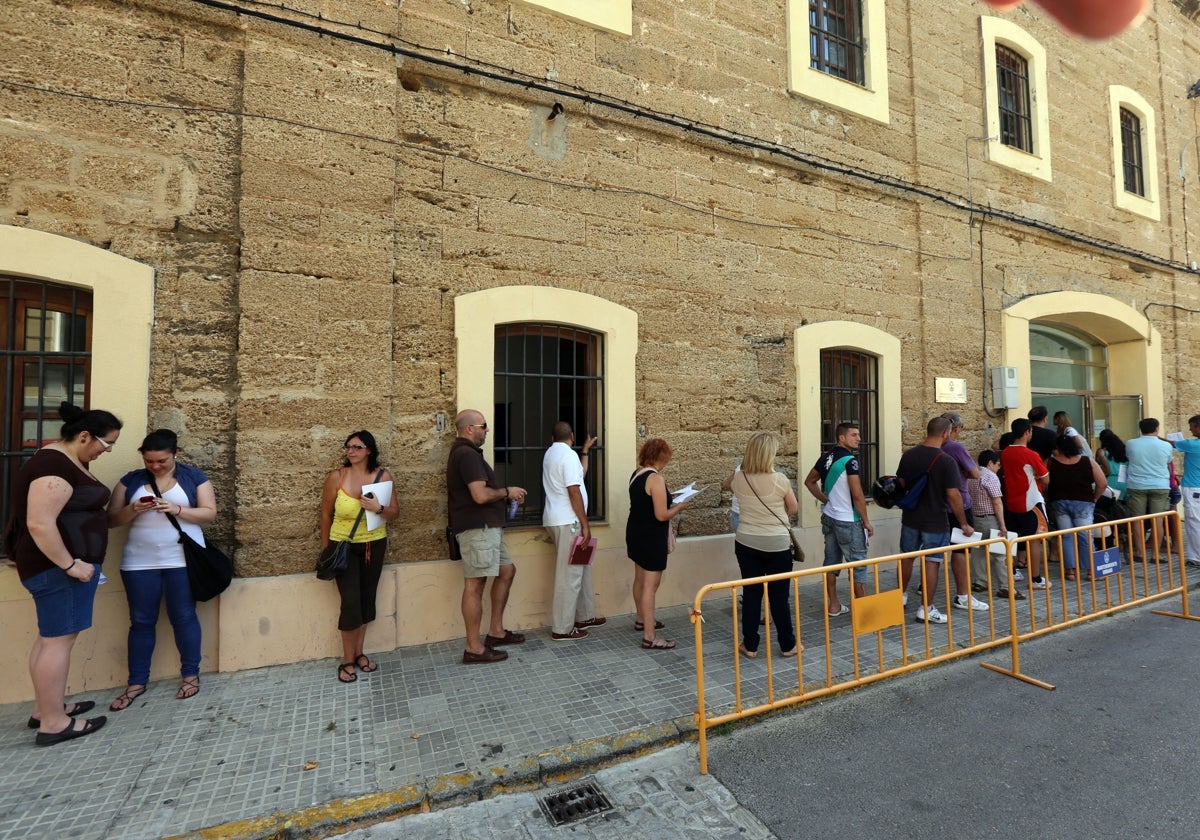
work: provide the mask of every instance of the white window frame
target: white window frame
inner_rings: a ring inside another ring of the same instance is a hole
[[[1157,130],[1154,110],[1142,96],[1130,88],[1119,85],[1112,85],[1108,87],[1109,99],[1110,135],[1112,141],[1113,183],[1114,206],[1156,221],[1161,221],[1161,212],[1158,182]],[[1124,190],[1123,157],[1120,117],[1120,112],[1122,108],[1134,113],[1141,122],[1142,158],[1144,197]]]
[[[521,0],[528,5],[538,7],[552,11],[574,20],[625,36],[632,36],[632,0]]]
[[[797,415],[797,473],[801,481],[821,454],[820,434],[821,418],[821,351],[827,349],[845,349],[868,354],[876,359],[879,470],[886,475],[899,461],[902,447],[901,424],[902,415],[901,388],[902,347],[899,339],[877,328],[850,321],[828,321],[800,326],[793,333]],[[807,492],[801,492],[798,519],[801,528],[819,526],[821,507]],[[872,519],[885,519],[899,515],[899,511],[881,511],[872,512]],[[871,488],[863,488],[869,499]]]
[[[636,437],[636,357],[638,337],[638,315],[632,310],[596,296],[553,287],[507,286],[459,295],[454,299],[456,350],[457,410],[476,409],[488,414],[494,405],[495,329],[498,324],[518,323],[561,324],[603,335],[605,394],[604,414],[606,474],[605,524],[624,522],[628,517],[629,499],[625,483],[620,477],[633,473],[639,442]],[[483,446],[488,463],[494,462],[491,438]],[[539,528],[528,540],[545,539]]]
[[[862,86],[811,68],[809,0],[788,0],[786,14],[788,53],[788,89],[790,93],[819,101],[836,108],[858,114],[883,124],[890,123],[885,8],[885,0],[860,0],[864,38],[864,78]]]
[[[981,26],[985,111],[986,144],[988,159],[992,162],[1045,181],[1052,181],[1052,170],[1049,122],[1049,103],[1046,53],[1044,47],[1014,23],[1000,18],[982,16]],[[999,44],[1019,53],[1028,62],[1033,152],[1027,152],[1005,145],[1000,138],[999,96],[996,63],[996,48]]]

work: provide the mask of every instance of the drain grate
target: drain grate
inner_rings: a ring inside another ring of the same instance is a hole
[[[613,809],[612,803],[594,779],[589,779],[542,797],[537,800],[542,811],[553,826],[559,826],[577,822]]]

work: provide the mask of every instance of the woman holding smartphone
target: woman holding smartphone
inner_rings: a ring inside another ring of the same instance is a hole
[[[355,669],[367,673],[376,671],[379,665],[364,654],[366,625],[376,618],[376,595],[387,548],[386,522],[371,530],[366,525],[364,512],[369,511],[390,522],[398,517],[397,493],[393,492],[386,505],[363,487],[370,484],[393,481],[391,473],[379,466],[379,451],[374,437],[369,431],[361,430],[348,435],[343,445],[344,459],[342,467],[329,473],[324,485],[320,513],[320,524],[323,548],[334,541],[351,541],[348,567],[335,578],[341,600],[338,628],[342,636],[343,656],[336,675],[341,683],[352,683],[359,679]]]
[[[127,473],[114,487],[108,510],[109,527],[131,525],[123,552],[121,574],[129,605],[131,625],[128,636],[129,677],[126,691],[110,704],[110,711],[122,711],[147,690],[160,604],[164,595],[181,661],[181,684],[175,699],[189,699],[199,692],[199,669],[201,657],[201,628],[196,612],[179,533],[168,517],[172,517],[186,533],[202,545],[206,544],[200,525],[213,522],[217,512],[214,489],[203,470],[177,461],[177,434],[169,429],[159,429],[146,436],[139,448],[145,467]]]

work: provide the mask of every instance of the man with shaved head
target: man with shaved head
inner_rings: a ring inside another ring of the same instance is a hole
[[[569,422],[561,421],[554,425],[551,445],[544,456],[542,477],[545,496],[542,523],[556,545],[555,583],[552,612],[551,639],[555,641],[571,641],[586,638],[590,627],[597,627],[606,623],[606,618],[595,616],[594,597],[590,565],[571,565],[569,561],[573,542],[579,536],[586,544],[591,536],[587,515],[588,498],[584,480],[588,467],[589,449],[596,443],[593,437],[584,442],[581,455],[577,455],[572,447],[575,438]]]
[[[464,587],[461,605],[466,634],[466,646],[463,656],[464,664],[492,663],[507,660],[507,653],[497,647],[524,643],[525,635],[504,629],[503,616],[516,569],[503,545],[502,536],[508,500],[524,501],[527,491],[521,487],[500,487],[494,472],[484,459],[482,448],[489,426],[481,412],[467,408],[456,416],[457,437],[451,447],[446,471],[448,523],[460,546],[464,573]],[[490,632],[481,639],[483,593],[489,579],[494,579],[491,590]]]

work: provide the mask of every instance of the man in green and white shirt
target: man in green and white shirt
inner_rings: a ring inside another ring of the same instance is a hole
[[[824,538],[824,566],[867,559],[867,539],[874,534],[869,521],[856,452],[861,438],[858,423],[842,422],[836,428],[837,445],[820,457],[805,479],[806,488],[823,506],[821,519]],[[849,614],[850,608],[840,603],[836,589],[837,572],[826,574],[827,609],[831,617]],[[865,597],[868,572],[866,565],[853,569],[854,597]]]

